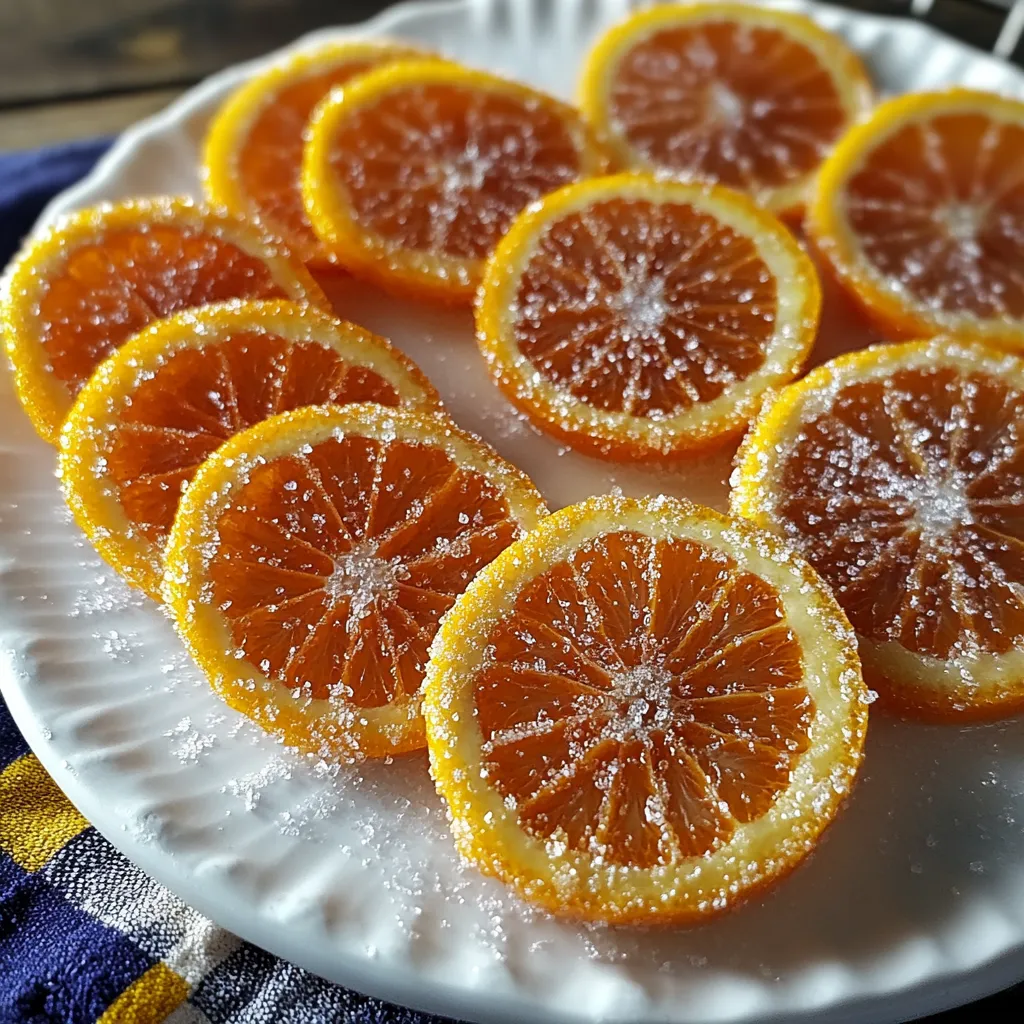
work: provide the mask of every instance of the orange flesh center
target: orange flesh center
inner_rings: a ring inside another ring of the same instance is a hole
[[[656,166],[691,172],[747,191],[780,186],[802,177],[817,166],[846,126],[847,116],[829,73],[807,47],[777,30],[722,21],[665,29],[636,44],[619,64],[609,90],[614,130]]]
[[[875,271],[918,302],[936,311],[978,317],[1024,319],[1024,126],[997,122],[978,113],[940,115],[928,121],[905,125],[871,151],[845,187],[842,200],[847,221],[857,237],[861,252]]]
[[[779,455],[780,493],[776,516],[830,584],[858,633],[878,641],[893,641],[916,653],[949,660],[973,651],[1004,653],[1024,642],[1024,452],[1024,395],[995,378],[945,369],[904,369],[889,379],[848,384],[833,398],[829,410],[811,421]]]
[[[359,707],[376,707],[410,698],[420,688],[430,645],[440,619],[476,573],[519,535],[503,495],[479,473],[457,466],[445,452],[429,445],[398,440],[383,442],[354,436],[320,442],[308,454],[285,457],[255,468],[217,524],[218,543],[209,563],[210,601],[226,615],[234,642],[244,659],[303,697],[334,700]]]
[[[472,260],[485,258],[524,206],[579,176],[580,162],[574,140],[561,115],[542,104],[499,93],[442,84],[429,84],[389,92],[355,113],[338,128],[332,146],[331,165],[351,204],[356,222],[392,246]]]
[[[232,244],[196,228],[155,226],[145,229],[116,230],[91,243],[70,251],[59,274],[47,283],[39,303],[40,337],[53,373],[75,395],[101,361],[138,330],[181,309],[234,298],[251,299],[286,297],[266,264]]]
[[[615,199],[592,204],[585,211],[569,214],[548,227],[524,271],[516,298],[515,334],[519,349],[543,377],[571,396],[603,410],[657,419],[712,399],[762,366],[774,328],[777,284],[752,243],[690,205]]]
[[[707,853],[729,839],[739,824],[761,817],[787,785],[795,759],[806,749],[814,705],[803,684],[801,645],[787,626],[777,590],[712,547],[684,540],[654,541],[641,534],[625,531],[601,536],[528,583],[509,616],[491,632],[486,663],[474,682],[478,721],[484,737],[484,770],[527,829],[541,838],[570,849],[600,854],[609,863],[647,867]]]
[[[319,243],[306,217],[299,187],[299,179],[304,141],[303,135],[312,110],[331,89],[374,67],[378,62],[361,59],[312,74],[281,89],[256,117],[239,151],[237,170],[245,193],[254,200],[261,215],[305,251],[319,249]]]
[[[155,544],[164,543],[176,511],[182,487],[191,480],[203,460],[232,435],[272,415],[311,404],[371,401],[390,406],[400,404],[396,390],[375,371],[345,363],[333,349],[316,343],[295,343],[270,333],[239,332],[218,345],[178,350],[149,377],[140,381],[131,394],[131,403],[120,412],[105,470],[117,486],[120,503],[132,526]]]

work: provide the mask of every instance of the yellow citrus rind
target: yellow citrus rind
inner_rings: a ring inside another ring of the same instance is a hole
[[[240,333],[273,334],[295,344],[316,343],[332,349],[347,363],[371,369],[393,386],[403,407],[440,410],[440,397],[420,369],[384,339],[353,324],[338,320],[316,309],[281,300],[228,302],[180,312],[141,331],[105,360],[79,394],[62,430],[59,472],[66,501],[77,522],[101,556],[132,584],[159,602],[164,559],[161,547],[132,527],[106,469],[120,415],[131,402],[135,388],[183,350],[213,349]]]
[[[780,529],[774,515],[780,449],[799,432],[803,424],[826,409],[831,398],[842,387],[863,380],[888,377],[902,369],[950,366],[968,373],[984,373],[1007,381],[1024,393],[1024,361],[989,346],[944,338],[877,346],[842,355],[812,370],[808,375],[771,396],[738,451],[731,481],[730,512],[772,532]],[[881,642],[859,635],[858,644],[865,677],[877,692],[880,705],[908,717],[945,721],[967,721],[1000,718],[1024,710],[1024,651],[1015,650],[999,655],[981,651],[962,656],[957,665],[904,648],[896,642]]]
[[[574,108],[546,94],[522,84],[440,60],[397,62],[369,73],[324,99],[312,116],[303,164],[302,189],[308,217],[321,241],[348,270],[400,295],[449,304],[465,304],[473,298],[481,274],[483,261],[452,256],[433,251],[402,249],[358,224],[344,193],[331,168],[331,149],[335,132],[346,119],[392,91],[413,90],[428,84],[442,84],[506,95],[554,110],[570,129],[579,158],[581,177],[605,172],[608,162],[604,147]]]
[[[512,519],[525,531],[533,528],[546,513],[543,500],[528,477],[474,436],[458,429],[442,414],[389,409],[368,403],[342,407],[311,407],[275,416],[235,436],[204,463],[184,495],[166,548],[163,596],[180,637],[214,689],[231,705],[289,744],[325,757],[344,760],[388,757],[421,749],[425,744],[420,692],[412,697],[376,708],[361,708],[336,700],[297,699],[292,691],[245,660],[234,657],[234,645],[224,615],[204,596],[207,586],[204,552],[217,543],[217,521],[254,466],[288,456],[333,437],[356,436],[385,441],[400,439],[438,446],[458,465],[482,474],[504,494]]]
[[[0,325],[13,371],[17,396],[39,435],[56,446],[59,442],[60,430],[74,399],[66,386],[50,372],[46,352],[39,340],[41,334],[37,306],[51,279],[60,269],[68,251],[99,243],[106,231],[129,230],[163,225],[196,227],[235,245],[249,255],[261,259],[271,270],[275,281],[291,300],[330,309],[329,301],[303,265],[280,242],[265,233],[262,228],[179,196],[135,199],[83,209],[64,218],[40,236],[30,239],[6,271],[0,296]]]
[[[862,757],[869,708],[852,630],[829,590],[807,563],[777,539],[745,523],[684,501],[662,497],[637,500],[606,495],[555,512],[481,571],[445,617],[432,646],[425,687],[424,706],[432,775],[451,812],[453,837],[462,856],[482,871],[502,879],[527,900],[560,915],[612,923],[688,923],[703,920],[738,903],[791,871],[813,848],[849,793]],[[795,761],[789,785],[765,814],[738,828],[730,841],[702,856],[682,856],[650,868],[610,864],[597,854],[543,841],[524,829],[498,789],[481,771],[483,735],[474,713],[473,685],[491,632],[510,613],[523,586],[594,538],[620,530],[635,531],[657,540],[683,538],[719,548],[778,589],[788,620],[803,649],[806,686],[816,706],[810,729],[810,747]]]
[[[821,306],[821,292],[815,267],[795,238],[776,217],[743,194],[722,186],[677,182],[644,174],[627,173],[595,178],[563,187],[527,209],[519,216],[487,262],[476,305],[476,340],[496,383],[512,403],[544,431],[589,454],[617,460],[670,460],[721,446],[739,437],[759,408],[764,392],[792,380],[799,372],[814,342]],[[755,243],[758,254],[777,279],[779,301],[776,324],[762,367],[712,400],[656,420],[592,407],[541,376],[518,348],[513,331],[517,291],[521,278],[545,231],[563,217],[610,198],[690,205]]]

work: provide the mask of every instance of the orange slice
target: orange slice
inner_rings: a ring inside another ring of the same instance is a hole
[[[39,435],[54,444],[76,394],[105,357],[138,330],[179,310],[233,298],[286,298],[327,307],[327,299],[300,262],[257,228],[181,199],[137,199],[83,210],[65,219],[42,237],[29,242],[8,270],[0,303],[0,323],[13,367],[18,396]]]
[[[756,412],[765,389],[790,381],[799,371],[816,335],[821,293],[813,266],[795,239],[777,219],[745,196],[724,187],[681,183],[628,173],[579,183],[552,194],[520,216],[488,262],[477,305],[477,340],[496,380],[511,401],[548,432],[585,451],[612,458],[653,459],[678,456],[734,439]]]
[[[390,61],[424,56],[423,52],[403,44],[368,40],[331,43],[293,56],[258,75],[239,87],[220,108],[207,133],[204,158],[204,187],[211,200],[248,219],[257,218],[287,241],[293,252],[308,263],[318,265],[334,262],[333,254],[321,247],[305,215],[299,184],[304,139],[303,134],[313,109],[331,89]]]
[[[346,266],[397,293],[464,303],[472,297],[485,259],[520,210],[556,187],[607,169],[603,148],[573,108],[531,88],[487,74],[436,61],[393,64],[366,75],[323,101],[314,114],[304,160],[302,185],[307,214],[323,244]]]
[[[732,2],[687,5],[662,5],[638,12],[602,36],[588,57],[580,84],[581,105],[587,117],[606,134],[623,166],[718,182],[748,192],[776,213],[798,212],[823,158],[843,132],[869,107],[873,90],[860,59],[838,38],[802,15]]]
[[[179,313],[142,331],[103,362],[79,395],[63,429],[60,473],[65,495],[76,520],[102,556],[131,582],[159,601],[163,564],[163,550],[181,495],[201,463],[228,438],[271,415],[311,404],[373,402],[386,406],[438,409],[441,400],[418,368],[383,339],[313,309],[278,300],[221,304]]]
[[[555,513],[481,572],[447,615],[433,645],[424,701],[432,774],[450,809],[457,848],[471,863],[511,884],[526,899],[559,914],[617,923],[695,920],[724,910],[792,869],[814,846],[851,788],[862,756],[868,703],[850,627],[827,587],[807,564],[769,534],[678,499],[603,497]]]
[[[478,570],[546,514],[540,497],[528,478],[476,438],[458,430],[444,417],[367,405],[309,408],[271,418],[232,439],[203,464],[181,502],[167,548],[164,597],[187,648],[227,702],[294,745],[332,760],[384,757],[424,746],[420,691],[429,647],[441,618]]]
[[[732,510],[790,538],[831,585],[857,632],[866,677],[888,706],[917,717],[966,719],[999,717],[1024,709],[1024,361],[982,347],[940,339],[864,350],[832,360],[782,392],[757,421],[740,452],[733,481]]]
[[[889,337],[921,337],[945,332],[988,338],[1024,347],[1024,142],[1024,102],[972,90],[956,89],[945,92],[905,96],[880,104],[872,117],[849,133],[823,167],[807,224],[811,237],[841,283]]]

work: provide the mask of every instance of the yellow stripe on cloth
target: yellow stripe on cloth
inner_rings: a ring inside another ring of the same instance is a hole
[[[34,755],[30,753],[9,764],[0,774],[0,849],[10,855],[15,862],[28,871],[36,871],[67,842],[86,828],[89,824],[67,799]]]
[[[97,1020],[97,1024],[155,1024],[162,1021],[186,999],[189,993],[189,987],[185,980],[163,963],[157,963],[134,982],[115,1000]]]

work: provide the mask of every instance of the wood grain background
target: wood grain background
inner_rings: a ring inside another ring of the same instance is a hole
[[[163,106],[181,90],[222,67],[281,46],[314,27],[363,21],[387,6],[384,0],[0,0],[0,151],[101,134],[111,134]],[[1005,0],[852,0],[845,5],[882,14],[907,15],[911,10],[948,32],[988,50],[993,46],[1005,17]]]

